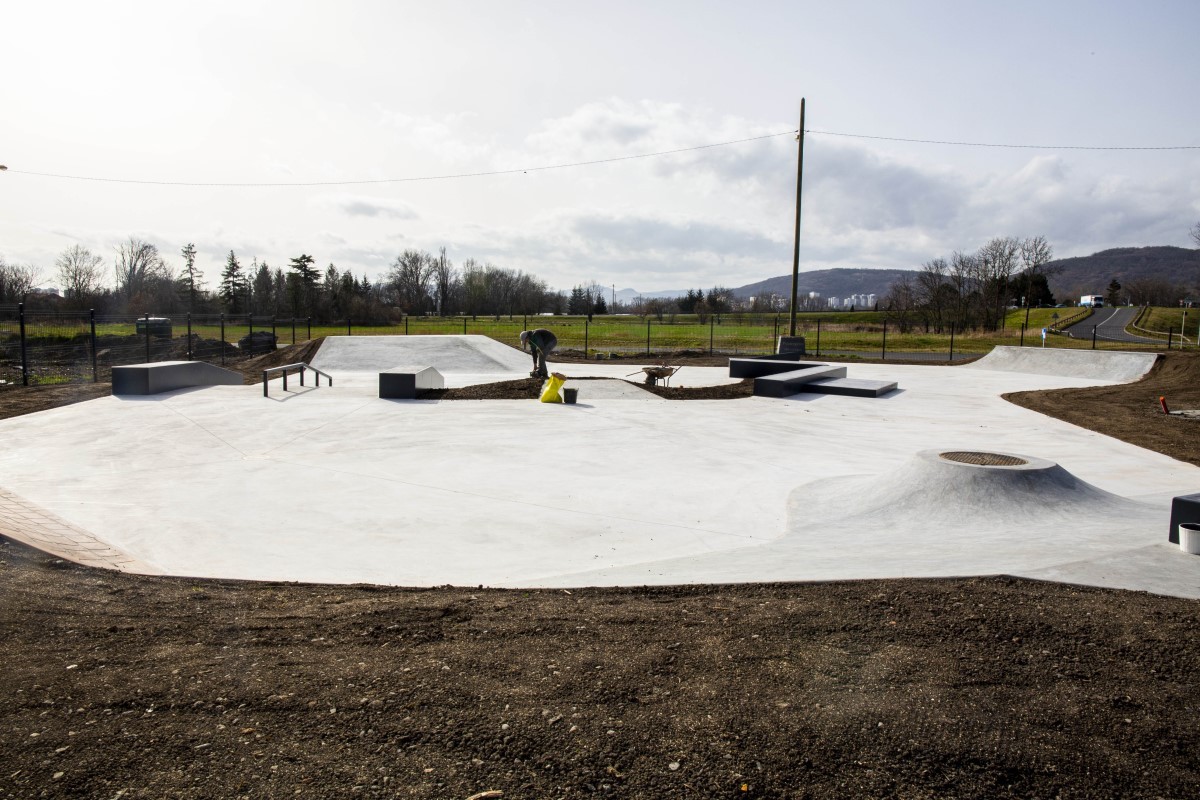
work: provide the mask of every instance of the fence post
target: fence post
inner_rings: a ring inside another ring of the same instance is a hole
[[[952,362],[954,354],[955,330],[955,326],[954,322],[951,322],[950,329],[950,342],[949,361]]]
[[[820,318],[817,319],[816,334],[816,355],[819,359],[820,355],[820,348],[821,326],[821,320]]]
[[[409,317],[406,315],[404,319],[404,323],[405,333],[406,337],[409,333]]]
[[[463,322],[463,335],[467,335],[467,320],[465,316],[464,315]]]
[[[307,339],[311,340],[312,336],[311,335],[311,317],[306,318],[307,328]]]
[[[347,334],[348,336],[352,335],[352,327],[351,319],[348,314],[347,323]]]
[[[272,315],[271,320],[271,330],[274,344],[277,348],[277,321],[274,315]]]
[[[779,320],[777,315],[774,319],[773,342],[778,342],[778,328]]]
[[[221,364],[225,365],[225,317],[224,313],[220,313],[220,340]]]
[[[647,318],[646,339],[646,356],[650,355],[650,330],[651,320]]]
[[[710,314],[710,340],[709,355],[712,356],[714,351],[713,343],[714,337],[714,317]],[[776,325],[778,324],[778,320],[776,318]]]
[[[291,320],[292,335],[292,339],[291,343],[293,346],[296,342],[296,320],[294,315]]]
[[[1167,349],[1168,351],[1172,349],[1172,331],[1168,330],[1168,336]]]
[[[187,324],[187,360],[191,361],[193,358],[192,331],[192,317],[191,312],[188,312],[186,316]]]
[[[586,359],[588,356],[589,330],[590,325],[589,321],[585,319],[585,337],[584,358]]]
[[[98,383],[97,355],[97,342],[96,337],[95,314],[94,309],[89,309],[90,330],[93,382]]]
[[[1023,322],[1020,329],[1020,342],[1019,347],[1023,347],[1025,331],[1026,327]]]
[[[1092,337],[1092,345],[1091,349],[1096,349],[1097,329],[1098,326],[1093,326]],[[1168,350],[1169,348],[1169,342],[1168,344]]]
[[[887,323],[886,318],[883,322],[882,341],[882,345],[881,360],[886,360],[886,347],[887,327]]]
[[[22,370],[22,381],[24,386],[29,386],[28,373],[27,346],[24,303],[18,303],[19,327]]]
[[[248,335],[252,335],[253,331],[253,320],[252,316],[249,312],[247,315]]]
[[[146,363],[150,363],[151,359],[150,346],[150,317],[148,311],[144,315],[144,319],[146,339],[146,343],[145,347],[146,351]]]

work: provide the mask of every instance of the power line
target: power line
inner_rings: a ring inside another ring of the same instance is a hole
[[[195,187],[234,187],[247,188],[375,185],[474,178],[556,170],[651,158],[710,149],[798,134],[798,129],[740,139],[654,152],[566,163],[497,170],[395,178],[331,181],[259,182],[205,182],[149,180],[88,176],[20,170],[0,166],[0,170],[31,176],[65,180],[140,185]],[[895,137],[809,129],[804,133],[849,138],[953,146],[1016,149],[1095,151],[1177,151],[1200,150],[1200,145],[1142,146],[1041,145],[1037,144],[992,143]]]
[[[1067,150],[1107,151],[1163,151],[1200,150],[1200,145],[1160,146],[1101,146],[1065,145],[1010,144],[918,139],[869,135],[840,132],[805,129],[805,133],[863,139],[929,144],[976,147],[1022,149]]]
[[[272,182],[200,182],[143,180],[58,174],[8,169],[11,173],[67,180],[144,185],[199,187],[302,187],[367,185],[461,179],[554,170],[649,158],[696,151],[797,134],[798,129],[728,141],[662,151],[559,164],[524,167],[511,169],[427,176],[361,180],[334,181]]]

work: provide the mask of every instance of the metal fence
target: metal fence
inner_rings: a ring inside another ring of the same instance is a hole
[[[0,307],[0,381],[25,385],[109,381],[112,366],[168,360],[199,360],[228,365],[268,350],[325,335],[483,335],[516,346],[521,329],[548,328],[558,337],[558,352],[592,359],[625,358],[667,359],[684,355],[761,355],[775,352],[779,335],[788,333],[790,319],[784,314],[725,314],[704,320],[613,316],[597,318],[519,315],[483,318],[410,317],[397,324],[350,319],[332,323],[242,315],[102,316],[89,312],[29,311],[20,306]],[[1043,340],[1040,328],[1016,327],[994,332],[928,331],[909,326],[902,330],[893,321],[836,323],[818,316],[798,319],[797,334],[805,337],[810,355],[939,362],[974,358],[1001,344],[1011,346],[1135,350],[1162,350],[1180,346],[1179,341],[1138,342],[1118,341],[1122,332],[1096,329],[1089,338],[1069,337],[1051,330]]]
[[[0,306],[0,380],[6,384],[41,385],[110,381],[112,366],[170,360],[202,360],[217,364],[232,363],[275,348],[273,344],[287,345],[311,338],[310,320],[224,315],[184,315],[183,319],[148,315],[98,315],[91,311],[30,311],[18,306]]]

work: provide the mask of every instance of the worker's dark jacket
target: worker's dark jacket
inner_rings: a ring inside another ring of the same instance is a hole
[[[553,333],[545,329],[538,329],[530,332],[527,341],[531,346],[535,352],[539,351],[544,354],[552,351],[557,346],[557,338]]]

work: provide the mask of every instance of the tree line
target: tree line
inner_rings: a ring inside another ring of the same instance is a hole
[[[61,290],[61,297],[35,291],[44,275],[36,266],[9,264],[0,258],[0,303],[26,302],[32,307],[60,307],[70,310],[94,309],[104,315],[153,313],[246,314],[333,320],[393,321],[408,315],[481,315],[563,313],[585,287],[577,287],[571,295],[553,290],[538,276],[470,258],[455,266],[443,248],[436,254],[409,248],[396,256],[381,279],[373,283],[366,274],[358,276],[331,263],[320,270],[313,255],[301,253],[278,267],[253,257],[248,264],[230,249],[215,287],[210,287],[196,262],[198,250],[193,242],[180,248],[180,267],[172,266],[155,244],[132,236],[117,246],[110,261],[83,245],[72,245],[55,259],[53,276]],[[587,289],[596,313],[606,313],[600,288],[593,283]]]
[[[1053,258],[1053,249],[1045,237],[1040,235],[1021,239],[1010,237],[995,237],[974,252],[954,251],[949,258],[936,258],[926,262],[915,275],[904,275],[894,283],[880,305],[904,333],[919,326],[927,332],[944,333],[951,329],[993,331],[1002,328],[1008,307],[1032,307],[1056,304],[1048,282],[1054,270],[1048,265]]]

